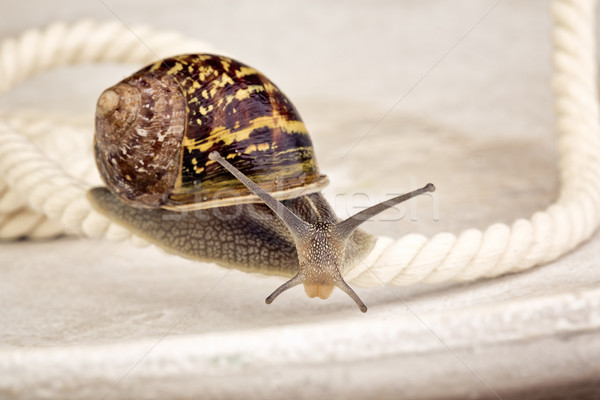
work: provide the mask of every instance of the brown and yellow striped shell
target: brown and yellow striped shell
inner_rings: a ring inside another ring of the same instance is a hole
[[[147,208],[196,209],[259,201],[239,181],[217,163],[208,159],[208,155],[215,150],[251,179],[280,200],[320,191],[327,183],[327,178],[319,173],[310,137],[296,109],[284,94],[266,77],[254,69],[227,57],[207,54],[190,54],[165,59],[144,68],[103,92],[98,101],[94,145],[96,160],[101,176],[111,191],[130,205]]]

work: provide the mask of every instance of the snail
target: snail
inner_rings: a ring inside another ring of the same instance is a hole
[[[265,299],[268,305],[284,291],[302,283],[308,297],[328,298],[336,286],[349,295],[364,313],[368,310],[357,294],[343,279],[343,274],[363,259],[374,247],[375,237],[356,228],[363,222],[386,209],[420,194],[436,190],[432,184],[368,208],[341,222],[320,191],[328,182],[326,176],[320,174],[311,140],[297,110],[279,88],[258,71],[231,58],[208,54],[187,54],[161,60],[140,70],[102,93],[97,101],[94,148],[97,167],[106,186],[90,189],[88,198],[96,210],[170,253],[245,271],[279,275],[291,278]]]

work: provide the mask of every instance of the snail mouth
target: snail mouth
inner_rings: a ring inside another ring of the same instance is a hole
[[[321,299],[325,299],[329,298],[334,288],[333,285],[322,284],[304,283],[304,288],[307,296],[311,298],[320,297]]]

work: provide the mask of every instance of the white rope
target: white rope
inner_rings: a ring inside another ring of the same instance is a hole
[[[65,121],[43,118],[11,118],[5,117],[0,119],[0,239],[9,239],[21,237],[49,237],[67,231],[94,237],[104,235],[114,240],[122,240],[131,236],[129,232],[92,210],[85,197],[86,190],[90,186],[92,175],[87,173],[77,176],[72,175],[74,160],[63,157],[70,152],[57,151],[54,161],[47,146],[41,146],[37,139],[54,135],[58,138],[57,143],[67,143],[71,140],[91,136],[89,129],[80,129],[80,135],[70,135],[68,140],[63,136],[74,129]],[[186,52],[215,51],[206,44],[195,40],[185,39],[173,32],[154,32],[142,26],[129,29],[119,22],[99,22],[84,20],[74,24],[56,23],[43,30],[29,30],[18,38],[5,40],[0,47],[0,94],[3,94],[25,80],[40,72],[61,66],[89,63],[129,63],[138,66],[152,62],[158,58]],[[91,152],[87,158],[89,164]]]
[[[396,240],[384,237],[379,239],[374,250],[363,263],[349,272],[345,278],[354,284],[373,286],[384,284],[402,285],[420,282],[441,282],[449,280],[469,280],[522,270],[553,260],[571,250],[589,237],[600,223],[600,138],[593,17],[594,0],[555,0],[552,11],[555,20],[554,41],[555,45],[553,89],[556,99],[558,142],[560,158],[561,190],[559,200],[546,210],[535,213],[529,220],[519,219],[511,225],[495,224],[483,231],[469,229],[459,234],[441,233],[429,239],[421,235],[411,234]],[[38,144],[39,132],[65,134],[69,129],[76,135],[88,129],[71,127],[63,121],[0,116],[0,239],[23,236],[42,237],[60,232],[62,227],[68,231],[95,237],[104,235],[114,240],[123,240],[131,236],[129,232],[94,212],[85,198],[85,193],[95,175],[86,171],[77,177],[68,173],[62,159],[52,159],[45,147]],[[70,25],[55,24],[42,31],[31,30],[15,40],[5,40],[0,48],[0,95],[40,71],[63,65],[106,62],[145,64],[163,56],[187,52],[211,51],[206,44],[186,40],[172,33],[154,32],[140,27],[130,30],[117,22],[103,23],[84,21]]]

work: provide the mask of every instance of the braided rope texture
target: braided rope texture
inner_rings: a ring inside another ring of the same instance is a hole
[[[421,235],[410,234],[396,240],[381,236],[370,255],[345,276],[348,281],[360,286],[404,285],[422,282],[464,281],[524,270],[556,259],[588,239],[600,224],[600,134],[596,78],[594,27],[594,0],[555,0],[551,9],[555,22],[553,59],[555,68],[553,86],[556,107],[561,186],[559,200],[544,211],[537,212],[529,219],[518,219],[511,225],[493,224],[484,231],[469,229],[458,234],[440,233],[429,239]],[[39,137],[51,132],[71,133],[75,136],[80,132],[66,121],[0,116],[0,239],[19,237],[50,237],[65,231],[93,237],[104,236],[116,241],[132,238],[136,244],[144,244],[128,231],[95,212],[86,200],[85,194],[93,172],[85,171],[79,176],[70,175],[57,159],[52,159]],[[103,62],[145,64],[170,54],[214,50],[202,42],[187,40],[171,32],[155,32],[143,27],[128,28],[117,22],[102,23],[86,20],[72,24],[56,23],[43,30],[31,30],[16,39],[5,40],[0,47],[0,95],[39,72],[61,66]]]

